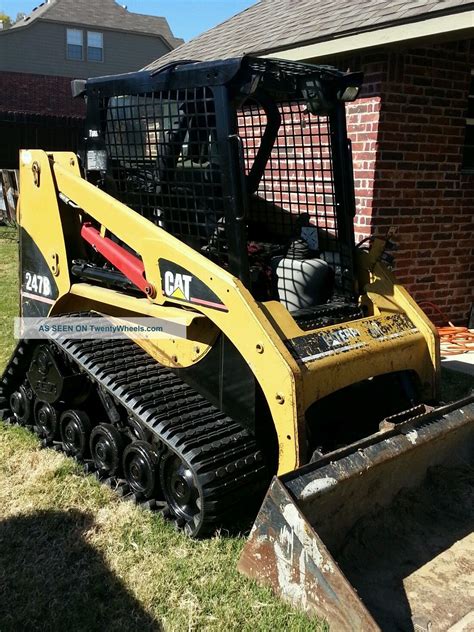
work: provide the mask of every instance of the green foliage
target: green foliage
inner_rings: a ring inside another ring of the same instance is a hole
[[[2,12],[0,12],[0,22],[3,22],[3,29],[7,29],[11,27],[12,23],[12,19],[6,14]]]

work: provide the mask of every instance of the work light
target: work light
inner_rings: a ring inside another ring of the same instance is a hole
[[[359,72],[349,73],[340,78],[339,83],[339,88],[337,94],[338,99],[345,102],[350,102],[354,101],[358,98],[363,80],[363,73]]]

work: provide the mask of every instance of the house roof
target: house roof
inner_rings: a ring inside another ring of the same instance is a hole
[[[58,22],[65,22],[69,24],[92,25],[96,28],[106,28],[161,36],[173,48],[183,43],[183,39],[175,38],[165,17],[150,16],[131,12],[113,0],[46,0],[23,19],[14,24],[10,29],[15,29],[27,27],[36,20],[44,20]]]
[[[322,42],[391,26],[423,21],[431,18],[463,12],[474,8],[474,0],[260,0],[256,4],[188,42],[148,66],[153,70],[173,61],[184,59],[208,60],[239,56],[243,54],[264,55],[318,42]]]

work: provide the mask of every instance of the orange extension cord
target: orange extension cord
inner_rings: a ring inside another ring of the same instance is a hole
[[[420,303],[420,307],[426,306],[438,313],[447,325],[436,328],[440,336],[442,355],[456,355],[474,351],[474,331],[462,326],[456,326],[452,324],[446,314],[441,311],[436,305],[428,301],[424,301]]]

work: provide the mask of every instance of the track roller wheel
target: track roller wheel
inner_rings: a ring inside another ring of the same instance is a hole
[[[158,455],[149,443],[140,440],[135,441],[128,445],[123,454],[123,473],[132,491],[138,500],[150,500],[156,496],[158,479],[157,467],[158,465]]]
[[[57,434],[58,428],[58,414],[56,409],[51,404],[37,400],[34,407],[35,431],[39,438],[41,438],[47,445],[51,444]]]
[[[202,496],[200,490],[196,484],[195,477],[190,466],[176,454],[168,450],[162,457],[160,465],[160,483],[163,494],[168,505],[168,517],[175,522],[178,527],[183,529],[190,537],[197,537],[202,529]]]
[[[11,394],[9,403],[15,419],[20,425],[28,425],[31,416],[32,408],[31,401],[26,387],[22,385],[19,389]]]
[[[89,444],[91,457],[95,466],[100,474],[107,474],[110,476],[115,476],[120,472],[123,447],[123,440],[119,431],[111,424],[100,424],[94,427],[91,433]]]
[[[147,443],[148,438],[147,433],[139,422],[132,418],[128,418],[128,423],[129,433],[132,440],[139,440]]]
[[[85,412],[78,410],[67,410],[61,415],[60,422],[60,433],[64,451],[67,455],[82,459],[86,455],[89,445],[89,438],[91,430],[91,424],[88,416]]]

